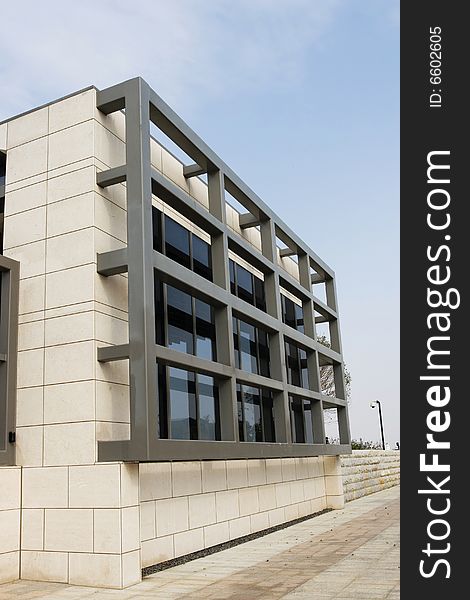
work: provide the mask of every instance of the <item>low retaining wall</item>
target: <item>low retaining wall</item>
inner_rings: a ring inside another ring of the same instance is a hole
[[[163,463],[143,463],[139,465],[140,479],[142,568],[197,551],[311,514],[326,508],[342,508],[343,502],[341,475],[339,457],[327,457],[206,461]]]
[[[344,496],[345,503],[347,502],[399,484],[400,480],[400,451],[366,450],[354,450],[351,455],[345,455],[341,456],[341,462]]]

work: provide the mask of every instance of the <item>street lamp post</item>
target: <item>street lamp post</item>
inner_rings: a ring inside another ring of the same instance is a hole
[[[381,434],[382,445],[382,449],[385,450],[384,432],[383,429],[383,420],[382,416],[381,403],[379,400],[377,400],[370,403],[370,407],[374,410],[376,406],[378,406]]]

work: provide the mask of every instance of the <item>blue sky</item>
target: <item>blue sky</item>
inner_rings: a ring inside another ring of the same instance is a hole
[[[377,413],[368,407],[373,399],[382,400],[386,437],[393,445],[399,438],[399,29],[399,0],[176,0],[169,2],[161,0],[112,0],[71,2],[19,0],[2,4],[2,22],[8,23],[0,37],[0,75],[3,91],[0,107],[0,120],[91,84],[101,88],[140,74],[235,171],[337,272],[344,356],[352,375],[351,422],[353,437],[379,440]]]

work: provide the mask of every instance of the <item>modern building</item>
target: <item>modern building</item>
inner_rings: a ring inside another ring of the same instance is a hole
[[[332,507],[341,507],[343,500],[338,455],[351,452],[334,273],[139,77],[104,90],[91,87],[0,123],[0,299],[0,582],[22,578],[121,588],[141,580],[141,569]],[[339,432],[325,440],[325,415],[334,413]]]

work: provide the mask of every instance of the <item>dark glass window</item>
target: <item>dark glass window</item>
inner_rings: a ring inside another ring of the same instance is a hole
[[[190,249],[190,232],[181,225],[169,217],[165,215],[164,221],[165,223],[165,255],[186,267],[190,268],[191,264]]]
[[[305,441],[304,432],[303,399],[296,397],[290,397],[291,420],[292,432],[292,438],[293,442],[298,443],[304,443]]]
[[[255,387],[237,384],[237,397],[240,441],[255,442],[271,442],[275,441],[274,432],[274,424],[272,395],[269,391]]]
[[[193,372],[177,368],[165,366],[158,364],[159,423],[159,429],[160,437],[164,439],[191,439],[214,440],[220,439],[218,388],[213,377],[197,374]]]
[[[212,279],[211,250],[210,245],[196,235],[192,234],[192,246],[193,268],[194,272],[210,280]]]
[[[164,283],[155,275],[155,309],[156,331],[156,344],[165,345],[172,349],[190,354],[194,354],[208,360],[216,360],[216,343],[214,310],[212,306],[171,285]]]
[[[302,306],[298,305],[285,295],[281,293],[281,297],[282,317],[284,323],[289,326],[297,330],[302,333],[304,333],[304,324],[303,311]]]
[[[264,283],[262,279],[256,276],[240,265],[231,259],[229,259],[230,280],[231,288],[231,293],[266,312],[265,292]]]
[[[167,335],[168,333],[167,345],[169,348],[190,354],[194,354],[194,345],[193,341],[194,333],[192,297],[189,295],[167,284],[167,310],[168,318]]]
[[[304,323],[303,310],[302,306],[299,305],[294,303],[295,317],[296,328],[299,332],[304,333]]]
[[[257,347],[256,334],[256,328],[253,326],[243,321],[239,321],[239,332],[240,358],[239,360],[240,364],[239,368],[248,372],[254,373],[258,373]]]
[[[159,252],[162,252],[162,245],[163,241],[162,230],[162,212],[158,209],[156,207],[152,207],[152,215],[153,237],[153,249]]]
[[[5,186],[6,166],[6,154],[0,151],[0,187]]]
[[[255,299],[255,303],[256,307],[266,312],[265,290],[264,281],[257,277],[253,275],[254,283]]]
[[[197,299],[195,301],[196,329],[196,355],[209,360],[214,360],[215,356],[215,327],[213,307],[206,303]]]
[[[229,259],[229,263],[230,281],[230,285],[231,293],[236,296],[236,289],[235,263],[233,260]]]
[[[311,401],[304,399],[304,414],[305,436],[305,443],[313,443],[313,427],[312,418]]]
[[[157,387],[159,411],[158,428],[160,438],[167,439],[169,435],[168,426],[168,410],[167,387],[167,369],[164,365],[158,364],[157,367]]]
[[[159,252],[164,252],[165,255],[209,280],[212,280],[211,246],[205,241],[168,216],[163,214],[159,209],[153,206],[152,211],[153,235],[153,249]]]
[[[154,277],[154,286],[155,308],[156,341],[157,344],[162,345],[166,345],[165,334],[165,310],[164,308],[165,304],[164,297],[164,284],[158,277]]]
[[[270,377],[268,336],[265,331],[242,320],[234,317],[233,320],[233,330],[236,367],[248,372]]]
[[[290,384],[308,389],[309,387],[307,360],[307,354],[305,350],[289,342],[285,342],[286,360],[287,375],[288,383]]]
[[[206,440],[214,440],[218,439],[218,390],[214,383],[213,377],[202,375],[197,375],[199,412],[199,439]]]
[[[312,401],[293,396],[289,396],[289,401],[291,416],[292,439],[294,443],[313,443],[313,428],[312,419],[311,402]]]
[[[170,437],[173,439],[197,439],[197,423],[196,400],[196,380],[195,373],[172,367],[169,369],[170,411],[171,416],[170,427]]]
[[[237,264],[237,293],[238,297],[253,305],[254,305],[253,275],[243,267]]]

